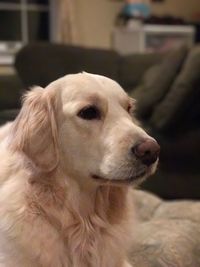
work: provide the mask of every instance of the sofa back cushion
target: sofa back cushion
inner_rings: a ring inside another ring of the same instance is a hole
[[[186,59],[179,74],[176,78],[172,85],[169,89],[167,95],[163,99],[154,109],[151,119],[151,123],[157,130],[168,131],[172,130],[177,131],[177,126],[179,125],[180,129],[189,128],[198,126],[199,128],[200,110],[199,104],[200,90],[200,47],[196,46],[191,50]]]
[[[141,80],[145,72],[152,66],[161,62],[164,56],[164,54],[158,53],[136,53],[138,54],[133,54],[125,56],[121,56],[121,59],[119,69],[119,79],[122,86],[129,92],[133,90],[138,84]]]
[[[98,74],[107,76],[113,79],[118,80],[118,64],[119,58],[118,54],[113,51],[102,50],[98,49],[85,48],[66,45],[44,43],[38,44],[32,44],[25,47],[18,53],[16,57],[15,66],[17,70],[19,75],[23,81],[25,86],[29,86],[38,85],[43,87],[47,85],[51,82],[67,74],[75,73],[83,71],[90,72]]]
[[[184,62],[188,52],[188,48],[186,46],[182,46],[173,50],[167,54],[162,62],[152,67],[146,72],[140,85],[133,91],[132,96],[138,100],[138,105],[137,110],[138,116],[142,118],[150,116],[153,111],[155,107],[165,96],[170,89],[170,87],[178,74]]]

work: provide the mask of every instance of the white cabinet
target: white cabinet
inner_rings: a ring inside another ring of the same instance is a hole
[[[195,35],[195,27],[191,26],[187,26],[159,25],[150,25],[146,24],[144,25],[140,23],[136,22],[126,27],[118,27],[113,30],[112,37],[112,48],[121,54],[125,54],[124,55],[133,53],[154,52],[161,52],[166,51],[181,44],[185,44],[189,46],[194,45]]]

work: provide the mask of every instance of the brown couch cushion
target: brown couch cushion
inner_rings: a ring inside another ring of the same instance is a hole
[[[124,89],[129,92],[138,85],[138,84],[141,80],[144,74],[149,68],[162,62],[163,58],[166,54],[152,53],[145,53],[143,54],[134,54],[125,56],[121,56],[120,64],[119,69],[119,80],[121,84]]]
[[[177,125],[182,123],[183,125],[186,124],[186,118],[190,128],[192,123],[191,119],[194,115],[193,109],[195,109],[195,114],[200,114],[199,101],[196,101],[200,96],[200,47],[195,47],[197,48],[192,49],[180,73],[174,82],[168,93],[164,99],[155,107],[151,118],[151,122],[153,126],[157,129],[162,130],[167,130],[172,129],[174,125],[177,132]],[[187,115],[191,113],[191,118]],[[197,106],[198,108],[198,113],[197,110]]]
[[[19,52],[16,57],[15,66],[21,79],[22,79],[25,86],[28,87],[35,85],[39,85],[43,87],[47,86],[51,82],[65,75],[84,71],[91,72],[107,76],[115,80],[118,80],[118,69],[119,57],[117,53],[113,51],[100,49],[86,48],[82,47],[58,44],[40,43],[36,43],[34,44],[30,44],[22,48]]]
[[[146,73],[141,84],[133,91],[131,95],[138,100],[137,113],[139,117],[143,117],[150,116],[155,106],[167,93],[169,89],[175,78],[179,72],[187,54],[188,50],[185,46],[183,46],[174,50],[167,54],[161,64],[151,67]]]

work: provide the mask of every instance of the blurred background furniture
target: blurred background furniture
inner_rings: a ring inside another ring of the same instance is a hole
[[[8,121],[13,120],[16,116],[20,107],[20,100],[23,86],[21,81],[19,77],[14,69],[9,67],[10,68],[0,68],[0,125]]]
[[[157,139],[161,146],[161,156],[159,169],[155,176],[148,179],[142,186],[142,188],[149,190],[165,198],[200,198],[200,168],[198,152],[200,148],[200,110],[199,106],[200,78],[199,72],[200,66],[200,47],[196,47],[189,49],[185,46],[167,53],[135,54],[127,56],[122,56],[111,50],[92,49],[65,45],[43,44],[37,44],[25,46],[16,56],[15,67],[19,77],[13,77],[11,79],[7,76],[1,79],[2,84],[1,88],[6,88],[0,91],[0,122],[2,123],[8,120],[12,120],[17,114],[19,106],[19,97],[23,90],[35,85],[45,86],[52,81],[66,74],[84,71],[96,73],[107,76],[119,82],[127,92],[138,100],[137,115],[142,122],[146,130]]]
[[[168,51],[185,43],[189,48],[194,44],[195,38],[195,27],[187,25],[159,25],[143,24],[137,20],[133,20],[126,26],[116,27],[113,32],[112,42],[113,44],[113,49],[122,55],[126,54],[126,55],[134,53],[155,52],[161,52]]]

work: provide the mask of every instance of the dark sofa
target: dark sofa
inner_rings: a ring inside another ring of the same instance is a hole
[[[14,73],[10,74],[6,74],[0,75],[0,125],[1,125],[7,121],[12,120],[16,117],[17,114],[20,106],[20,98],[23,86],[21,81],[19,77]]]
[[[195,123],[189,123],[189,126],[185,127],[184,123],[180,124],[180,119],[176,120],[171,124],[171,120],[163,125],[163,121],[160,122],[159,113],[163,119],[161,106],[157,113],[153,111],[163,102],[174,82],[181,72],[183,66],[190,52],[181,47],[181,51],[164,54],[137,54],[126,56],[121,56],[113,51],[75,47],[63,45],[51,44],[33,44],[25,47],[17,54],[16,59],[15,66],[19,76],[23,83],[23,87],[27,89],[34,85],[45,86],[52,81],[66,74],[84,71],[96,73],[107,76],[119,82],[127,92],[138,99],[138,115],[147,131],[156,137],[161,146],[161,156],[159,170],[156,175],[147,180],[141,187],[147,189],[165,198],[200,198],[200,166],[198,156],[198,150],[200,147],[200,121],[198,124],[198,105],[195,104],[196,114],[194,110],[189,114],[193,116]],[[8,108],[17,108],[19,101],[19,90],[21,93],[21,87],[14,95],[16,98],[15,105],[8,106]],[[4,119],[3,114],[7,108],[5,105],[0,111],[0,122],[8,120],[9,116]],[[146,105],[141,101],[146,98],[152,100]],[[200,58],[200,49],[197,49],[195,56]],[[181,110],[185,110],[185,104],[180,103]],[[18,111],[14,109],[14,115],[10,116],[11,120]],[[172,113],[172,121],[176,116]],[[174,103],[177,99],[172,100],[168,100]],[[167,76],[167,70],[171,71]],[[190,116],[187,121],[191,122]],[[152,91],[152,95],[147,94]],[[8,93],[8,98],[12,96]],[[165,84],[164,89],[161,85]],[[144,113],[145,107],[148,107]],[[170,107],[167,106],[170,112]]]

